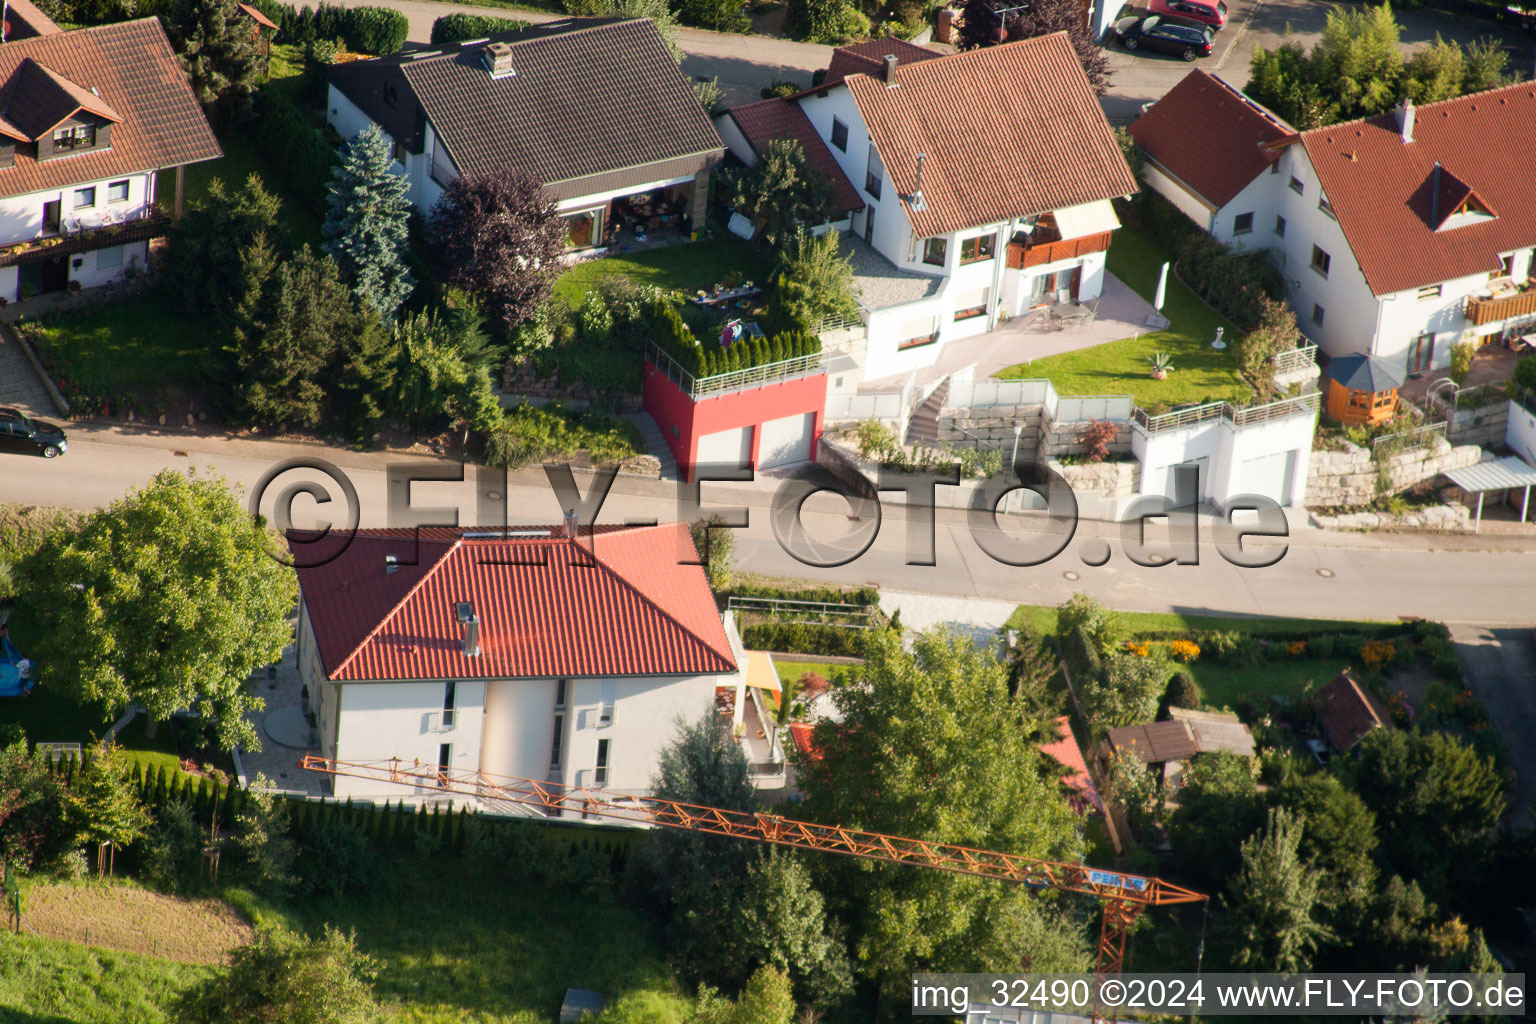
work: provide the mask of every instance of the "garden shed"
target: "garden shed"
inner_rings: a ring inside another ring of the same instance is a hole
[[[1358,352],[1333,358],[1323,372],[1326,379],[1326,412],[1339,423],[1373,425],[1391,420],[1397,412],[1398,391],[1407,376],[1402,369],[1382,359]]]

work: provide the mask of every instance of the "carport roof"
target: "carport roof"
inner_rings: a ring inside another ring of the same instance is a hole
[[[1519,457],[1511,455],[1461,468],[1447,471],[1446,476],[1461,490],[1473,493],[1536,486],[1536,470]]]

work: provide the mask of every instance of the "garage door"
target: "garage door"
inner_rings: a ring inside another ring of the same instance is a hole
[[[701,464],[723,464],[743,466],[750,464],[753,427],[747,426],[705,435],[699,438],[697,453],[697,461]]]
[[[788,464],[809,461],[811,453],[814,424],[814,413],[805,413],[772,420],[763,424],[759,454],[759,468],[765,469]]]
[[[1283,506],[1291,503],[1291,482],[1294,472],[1298,454],[1296,450],[1271,453],[1272,454],[1241,462],[1239,475],[1234,493],[1263,495],[1271,498]]]

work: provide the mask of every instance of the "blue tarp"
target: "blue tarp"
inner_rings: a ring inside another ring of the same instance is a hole
[[[26,664],[24,672],[22,665],[24,660],[7,635],[0,635],[0,697],[12,697],[25,696],[33,690],[35,684],[31,678],[30,663]]]

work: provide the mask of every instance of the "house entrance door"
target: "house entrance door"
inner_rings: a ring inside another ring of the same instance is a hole
[[[1434,335],[1427,332],[1411,340],[1408,351],[1407,367],[1408,373],[1418,373],[1430,369],[1433,357]]]

